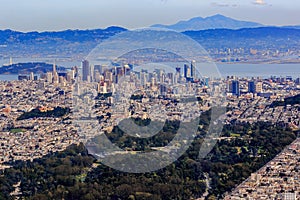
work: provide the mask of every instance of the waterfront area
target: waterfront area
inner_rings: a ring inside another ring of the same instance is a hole
[[[233,63],[229,64],[225,63],[215,63],[219,71],[221,76],[225,78],[228,76],[247,77],[251,78],[252,77],[268,78],[272,76],[281,77],[292,76],[290,77],[296,78],[300,77],[300,64],[277,64],[259,63],[255,64],[247,63]],[[43,62],[52,63],[55,61],[57,65],[63,66],[68,69],[70,69],[75,66],[79,67],[81,66],[81,62],[77,60],[73,60],[67,61],[58,59],[57,60],[45,59],[32,59],[32,62]],[[0,80],[4,81],[7,80],[18,80],[18,74],[14,74],[10,75],[2,74],[0,76]],[[13,60],[15,64],[20,62],[24,63],[29,62],[26,58],[21,58],[19,59]],[[211,67],[211,65],[206,66],[206,63],[201,64],[200,62],[199,67],[205,70],[209,67]],[[0,61],[0,66],[6,65],[6,61]]]

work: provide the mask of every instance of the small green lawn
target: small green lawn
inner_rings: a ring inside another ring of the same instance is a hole
[[[23,129],[17,128],[15,129],[11,129],[10,132],[13,133],[25,132],[25,130]]]
[[[229,135],[232,137],[240,137],[241,135],[240,134],[232,133]]]

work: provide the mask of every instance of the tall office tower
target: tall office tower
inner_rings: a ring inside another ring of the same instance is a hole
[[[210,78],[208,77],[203,77],[203,83],[205,86],[209,86],[209,84]]]
[[[137,78],[137,80],[140,80],[141,78],[141,74],[143,73],[139,72],[134,72],[134,73]]]
[[[181,68],[180,67],[176,67],[176,73],[174,77],[174,83],[179,83],[180,81],[181,72]]]
[[[191,73],[190,71],[191,75],[191,78],[195,79],[196,77],[196,68],[195,70],[196,66],[196,62],[194,59],[191,63]]]
[[[72,68],[70,72],[69,70],[70,77],[72,80],[76,78],[75,77],[76,71],[73,69]]]
[[[227,92],[232,92],[232,81],[231,80],[227,80],[226,83],[227,88],[226,86]]]
[[[66,81],[64,77],[63,76],[59,76],[59,83],[63,86],[67,85],[66,84]]]
[[[30,74],[29,80],[34,80],[34,73],[32,71]]]
[[[263,91],[263,86],[262,82],[257,82],[255,88],[256,93],[262,93]]]
[[[174,83],[174,74],[173,73],[169,73],[168,72],[167,77],[169,81],[169,83],[173,85]]]
[[[142,72],[141,75],[140,79],[141,81],[141,85],[145,86],[148,82],[148,78],[147,73]]]
[[[240,96],[240,90],[239,81],[235,80],[233,80],[232,83],[232,94],[238,96]]]
[[[74,70],[74,78],[77,77],[78,77],[78,68],[79,67],[75,66],[73,67],[72,68],[73,72]]]
[[[90,82],[93,82],[94,80],[94,65],[90,65],[90,69],[89,74]]]
[[[151,87],[154,87],[156,84],[156,78],[152,77],[151,80]]]
[[[155,72],[151,72],[153,73],[149,73],[149,81],[150,83],[152,78],[153,78],[157,80],[157,73]]]
[[[177,72],[174,78],[174,82],[175,84],[180,83],[180,76]]]
[[[57,73],[56,66],[56,64],[54,60],[53,67],[53,72],[52,70],[54,76],[55,73]]]
[[[164,83],[166,80],[166,74],[162,74],[160,77],[160,83]]]
[[[137,82],[137,80],[138,78],[136,73],[130,73],[130,74],[129,78],[130,76],[129,81],[132,82]]]
[[[186,63],[184,66],[184,78],[189,78],[190,76],[190,68]]]
[[[118,75],[113,75],[113,83],[118,84],[120,79],[120,76]]]
[[[256,85],[254,81],[249,81],[248,84],[248,92],[251,93],[256,93]]]
[[[53,79],[52,83],[58,83],[59,82],[59,78],[56,67],[56,63],[54,61],[53,65],[53,69],[52,73],[53,75]]]
[[[53,79],[53,73],[49,72],[46,73],[46,78],[48,83],[52,83]]]
[[[178,73],[180,76],[181,72],[181,68],[180,67],[176,67],[176,75]]]
[[[125,67],[118,67],[116,71],[117,71],[117,75],[120,76],[124,76],[125,74]]]
[[[163,83],[165,79],[165,74],[164,70],[160,69],[158,69],[157,71],[156,69],[157,77],[158,81],[161,83]]]
[[[71,75],[71,71],[70,71],[67,73],[66,80],[69,84],[72,80]]]
[[[90,72],[90,68],[89,63],[87,60],[83,60],[82,63],[82,80],[85,81],[89,81]]]
[[[13,58],[11,56],[10,59],[9,65],[13,65]]]
[[[107,80],[111,82],[113,81],[113,73],[111,71],[107,70],[106,70],[104,74],[105,80]]]
[[[161,82],[162,76],[162,74],[165,72],[161,69],[155,69],[153,73],[154,74],[156,79],[157,79],[158,82]]]
[[[51,82],[55,84],[59,83],[59,75],[58,77],[57,72],[53,77],[53,82]]]
[[[124,75],[128,74],[131,70],[131,67],[127,64],[125,65],[124,66]]]
[[[99,71],[97,69],[94,73],[94,81],[96,82],[100,82],[101,78],[101,75]]]

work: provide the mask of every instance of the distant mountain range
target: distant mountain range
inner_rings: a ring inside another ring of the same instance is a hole
[[[112,26],[105,29],[83,30],[66,30],[62,31],[44,32],[27,32],[27,33],[10,30],[0,30],[0,45],[22,42],[23,43],[29,42],[30,44],[34,39],[38,44],[39,42],[43,43],[52,41],[53,42],[59,42],[64,40],[71,42],[83,42],[92,40],[100,41],[109,37],[116,34],[126,30],[125,28]]]
[[[295,25],[297,26],[283,26],[283,28],[289,28],[296,29],[300,29],[300,25]]]
[[[291,28],[271,27],[261,27],[257,28],[246,28],[237,30],[223,29],[215,29],[196,31],[187,31],[183,33],[189,36],[201,44],[204,48],[209,49],[241,48],[248,49],[252,48],[260,50],[270,50],[277,51],[275,50],[287,51],[288,49],[298,51],[300,43],[300,29]]]
[[[250,49],[254,49],[263,51],[274,52],[280,51],[281,52],[298,52],[300,44],[300,26],[272,27],[265,27],[261,24],[250,22],[243,22],[219,15],[206,18],[195,18],[185,22],[180,22],[170,27],[179,30],[183,30],[188,29],[188,31],[183,31],[182,33],[189,36],[198,42],[213,55],[219,56],[221,51],[225,49],[243,49],[240,54],[241,56],[246,55],[242,52],[249,53]],[[119,33],[126,31],[127,29],[120,27],[109,27],[105,29],[85,30],[68,30],[56,32],[30,32],[26,33],[9,30],[0,31],[0,58],[19,57],[24,58],[33,56],[52,59],[61,58],[72,58],[72,60],[80,60],[84,58],[101,42]],[[156,28],[164,25],[155,25]],[[200,28],[205,30],[197,30]],[[243,28],[247,26],[250,28]]]
[[[0,31],[0,57],[11,57],[9,56],[18,57],[36,56],[39,57],[43,56],[56,58],[59,57],[61,58],[66,57],[85,57],[89,51],[90,51],[95,47],[102,41],[112,36],[121,32],[126,31],[126,29],[121,27],[109,27],[105,29],[83,30],[69,30],[54,32],[27,32],[27,33],[10,30],[6,30]]]
[[[219,14],[216,15],[204,18],[200,17],[193,18],[187,21],[179,21],[178,23],[171,25],[164,25],[160,24],[152,25],[152,27],[159,28],[165,28],[182,32],[185,31],[199,30],[216,29],[231,29],[252,28],[265,26],[262,24],[253,22],[243,21],[236,20]]]

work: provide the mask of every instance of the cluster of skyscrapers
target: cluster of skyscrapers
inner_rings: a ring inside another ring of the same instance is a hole
[[[243,84],[247,84],[247,87],[243,87],[243,90],[241,87],[241,81],[239,80],[232,80],[228,79],[230,80],[228,86],[228,92],[233,93],[231,94],[235,96],[239,96],[243,93],[249,93],[256,94],[260,95],[263,91],[263,82],[262,82],[259,80],[251,80],[243,81]],[[247,90],[244,89],[247,88]]]
[[[80,80],[84,82],[93,82],[98,84],[98,93],[111,93],[115,91],[115,84],[118,84],[122,77],[129,76],[131,80],[136,80],[133,82],[138,82],[142,86],[156,87],[157,86],[162,94],[167,92],[167,88],[166,85],[171,85],[191,83],[195,83],[198,85],[209,87],[209,82],[211,81],[211,77],[199,77],[196,70],[196,62],[192,60],[190,64],[185,64],[181,67],[176,67],[171,70],[167,68],[167,70],[155,67],[144,69],[137,69],[130,65],[123,65],[110,67],[102,65],[91,65],[88,60],[82,60],[82,73],[80,73],[78,67],[74,67],[67,71],[61,71],[57,70],[57,66],[54,62],[52,71],[40,75],[39,77],[32,72],[28,75],[19,75],[19,80],[36,80],[40,78],[51,84],[57,84],[66,85],[66,83],[72,83],[76,80]],[[268,92],[265,90],[269,83],[271,88],[271,84],[260,78],[254,78],[248,79],[231,76],[223,80],[227,83],[227,93],[238,97],[244,94],[253,94],[259,96],[271,96],[273,92]],[[280,83],[289,81],[293,81],[293,77],[272,77],[268,80],[275,83]],[[294,80],[295,83],[300,83],[300,78]]]
[[[80,79],[85,82],[98,82],[98,93],[108,93],[114,91],[114,84],[118,84],[120,79],[126,75],[129,75],[131,80],[135,79],[139,80],[140,84],[143,86],[147,85],[154,86],[158,84],[158,83],[163,84],[163,83],[171,85],[179,83],[196,82],[200,81],[196,75],[196,62],[192,61],[190,65],[188,64],[184,64],[183,71],[181,67],[177,67],[169,72],[169,71],[162,69],[153,67],[151,70],[143,69],[132,71],[133,67],[128,65],[108,67],[101,65],[91,65],[88,60],[82,60],[82,76]],[[161,85],[162,94],[167,89]]]
[[[57,84],[61,84],[65,85],[67,81],[68,82],[70,83],[75,80],[75,78],[78,74],[78,67],[74,67],[67,71],[57,71],[57,65],[54,63],[53,65],[52,72],[48,72],[45,74],[41,75],[41,78],[45,79],[48,83]]]

